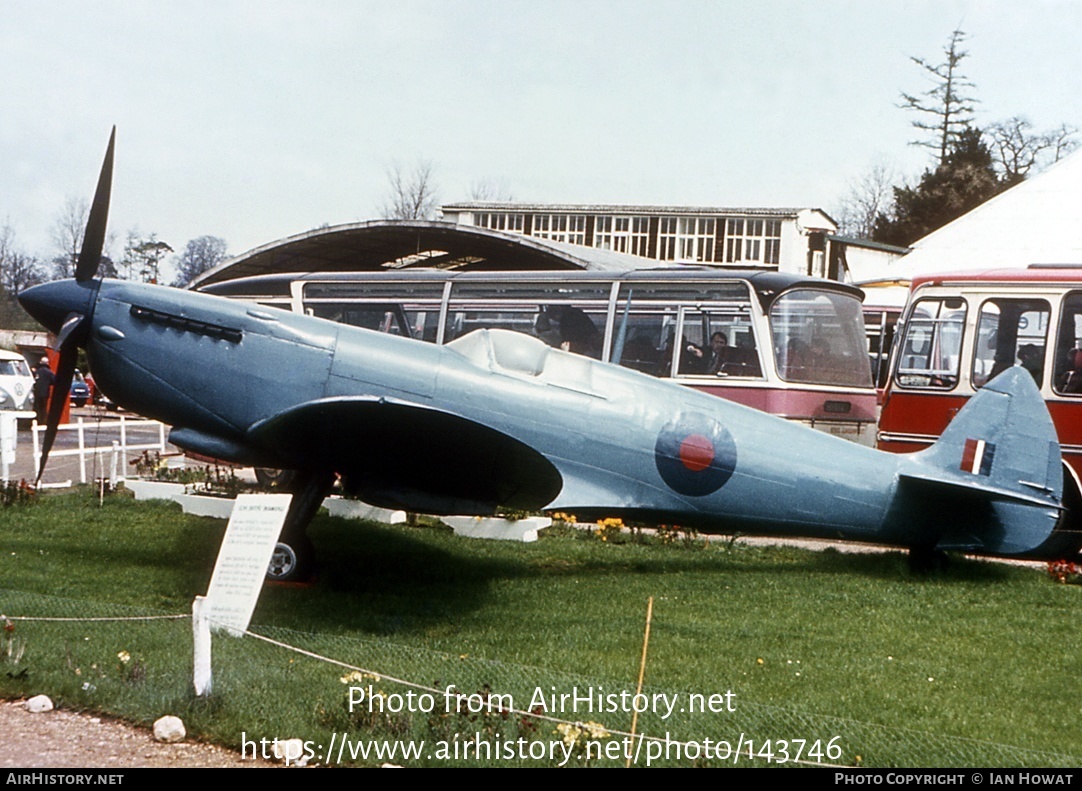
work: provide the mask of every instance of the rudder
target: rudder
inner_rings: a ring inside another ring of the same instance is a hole
[[[1018,365],[1005,371],[980,390],[954,418],[931,448],[908,457],[912,463],[904,465],[900,473],[907,483],[936,490],[952,490],[951,499],[959,499],[971,518],[947,527],[938,545],[944,549],[969,549],[1005,554],[1021,554],[1039,547],[1053,531],[1060,512],[1063,487],[1060,444],[1043,398],[1028,371]]]

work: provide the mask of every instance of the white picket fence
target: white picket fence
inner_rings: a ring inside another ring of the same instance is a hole
[[[77,437],[77,447],[68,449],[58,447],[55,443],[50,453],[50,459],[67,456],[79,456],[80,483],[87,483],[87,459],[97,456],[98,469],[104,471],[106,454],[109,454],[110,480],[122,480],[125,476],[124,471],[125,465],[118,460],[126,460],[132,451],[155,450],[165,453],[167,427],[160,422],[141,418],[131,418],[121,414],[114,420],[105,420],[77,418],[74,422],[58,426],[58,439],[61,432],[75,432]],[[31,432],[33,449],[34,470],[40,467],[42,436],[46,429],[34,421]],[[157,431],[157,440],[153,442],[129,442],[129,432],[134,429],[149,429]],[[95,442],[104,431],[110,435],[119,432],[119,439],[110,440],[108,445],[88,445],[87,441]]]

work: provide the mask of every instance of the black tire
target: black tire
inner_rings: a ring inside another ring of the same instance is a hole
[[[314,566],[314,550],[310,541],[305,538],[298,540],[281,540],[276,544],[267,570],[266,577],[268,581],[283,582],[302,582],[310,579]]]
[[[75,398],[72,402],[75,407],[80,408],[85,406],[87,402],[87,398]]]

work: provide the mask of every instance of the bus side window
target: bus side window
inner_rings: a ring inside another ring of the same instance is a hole
[[[1043,379],[1047,329],[1051,312],[1049,304],[1045,300],[1009,298],[999,298],[986,300],[980,308],[972,371],[973,388],[979,388],[1015,364],[1023,365],[1040,387]]]
[[[742,314],[738,311],[707,310],[703,311],[686,311],[683,318],[682,333],[684,344],[678,367],[678,375],[761,377],[762,373],[755,342],[754,330],[746,313]]]
[[[640,309],[632,308],[625,313],[618,309],[614,328],[610,362],[656,376],[670,376],[672,361],[672,340],[675,329],[675,310],[670,308]]]
[[[1072,292],[1065,296],[1062,304],[1059,330],[1055,348],[1056,353],[1053,372],[1053,387],[1056,392],[1069,395],[1082,395],[1082,292]]]

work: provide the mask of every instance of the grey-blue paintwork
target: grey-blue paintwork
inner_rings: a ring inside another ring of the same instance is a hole
[[[912,456],[881,453],[681,386],[548,347],[536,338],[503,331],[477,331],[443,347],[309,317],[170,288],[108,280],[60,281],[31,288],[19,297],[27,310],[55,333],[72,312],[86,317],[79,329],[97,384],[117,404],[173,425],[172,440],[181,447],[242,463],[342,473],[345,484],[371,502],[435,513],[490,513],[500,506],[651,518],[708,531],[814,536],[1002,555],[1061,556],[1053,532],[1061,511],[1062,481],[1059,444],[1043,401],[1027,372],[1017,367],[1004,373],[969,402],[934,447]],[[661,477],[656,451],[660,433],[683,416],[721,426],[731,439],[725,483],[703,494],[679,494]],[[965,442],[975,438],[996,445],[990,476],[961,470]]]

